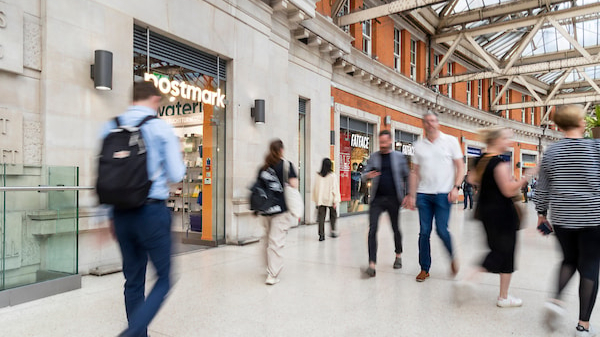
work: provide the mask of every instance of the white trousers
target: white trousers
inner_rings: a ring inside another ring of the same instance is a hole
[[[293,218],[288,212],[266,217],[265,216],[266,238],[266,250],[267,270],[268,274],[274,277],[277,277],[283,268],[283,256],[282,251],[284,247],[288,230],[291,226]]]

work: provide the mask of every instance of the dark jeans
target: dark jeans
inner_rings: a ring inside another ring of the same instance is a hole
[[[170,288],[171,248],[171,215],[164,202],[147,203],[139,208],[131,210],[114,210],[114,217],[115,232],[120,246],[123,260],[123,273],[125,277],[125,288],[124,293],[127,318],[129,323],[128,329],[123,332],[120,336],[147,337],[147,327],[160,308]],[[157,280],[149,294],[145,298],[145,280],[148,257],[157,271]]]
[[[464,195],[464,209],[468,208],[467,207],[468,201],[466,200],[469,200],[469,208],[472,209],[473,207],[473,193],[471,192],[465,192]]]
[[[325,218],[327,210],[328,208],[329,210],[331,230],[333,232],[337,231],[336,230],[336,225],[337,213],[335,208],[334,207],[324,206],[320,205],[319,207],[318,205],[318,221],[319,227],[318,232],[319,236],[324,236],[325,231],[324,227]]]
[[[598,284],[600,261],[600,227],[588,227],[577,229],[567,229],[560,226],[555,226],[555,232],[563,253],[563,260],[560,268],[556,298],[559,300],[563,290],[576,271],[580,274],[579,296],[580,304],[579,320],[589,322],[598,292]]]
[[[369,262],[377,262],[377,234],[379,217],[383,212],[387,211],[390,217],[392,229],[394,233],[395,251],[398,254],[402,253],[402,238],[399,226],[399,217],[400,203],[397,199],[397,197],[382,197],[376,196],[370,206],[369,213],[370,225],[368,237]]]
[[[428,194],[418,193],[416,203],[419,213],[420,230],[419,237],[419,262],[422,270],[429,272],[431,264],[430,237],[433,225],[433,219],[435,218],[437,234],[443,242],[451,257],[453,257],[451,238],[448,228],[448,223],[451,204],[448,200],[448,194]]]

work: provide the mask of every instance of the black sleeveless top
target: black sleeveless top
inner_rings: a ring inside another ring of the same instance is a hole
[[[508,225],[518,227],[519,221],[518,215],[513,202],[512,198],[504,196],[500,190],[494,176],[494,171],[496,167],[505,161],[499,156],[488,157],[489,161],[482,176],[480,185],[478,202],[476,208],[475,217],[485,222],[502,222],[504,226]],[[476,159],[475,165],[478,165],[480,160],[485,156],[485,154]]]

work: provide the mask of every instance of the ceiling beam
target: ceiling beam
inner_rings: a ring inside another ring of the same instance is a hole
[[[560,25],[554,18],[550,17],[546,18],[555,28],[576,50],[580,52],[582,56],[586,57],[587,59],[591,59],[592,57],[582,45],[567,32],[565,28]]]
[[[584,81],[579,81],[566,83],[562,85],[561,89],[574,89],[590,87],[590,83],[586,80]],[[600,86],[600,79],[596,80],[594,80],[594,82],[595,84]]]
[[[444,27],[448,27],[458,25],[484,20],[490,18],[513,13],[521,12],[533,9],[540,8],[540,4],[548,3],[549,5],[553,5],[567,2],[571,2],[571,0],[550,0],[542,2],[539,0],[518,0],[505,3],[499,5],[489,6],[468,11],[446,17],[444,23]]]
[[[331,17],[336,17],[341,10],[345,1],[346,0],[335,0],[331,8],[332,10]]]
[[[458,37],[453,43],[448,51],[443,57],[438,64],[431,75],[431,79],[432,78],[436,76],[440,73],[448,59],[451,57],[455,50],[457,48],[463,37],[464,36],[460,35]]]
[[[381,5],[373,8],[369,8],[342,16],[335,19],[338,26],[344,26],[385,16],[401,12],[408,11],[419,8],[447,1],[448,0],[397,0],[387,4]]]
[[[520,58],[514,65],[524,65],[537,63],[549,61],[558,60],[576,57],[580,56],[581,54],[580,52],[574,49],[557,52],[544,54],[543,55],[531,56]],[[591,46],[584,49],[589,53],[593,55],[600,53],[600,46]]]
[[[579,6],[571,8],[542,14],[531,17],[513,20],[509,20],[501,22],[469,29],[465,29],[436,35],[431,39],[436,43],[441,43],[453,41],[458,33],[463,33],[476,36],[524,27],[527,27],[535,25],[541,17],[551,17],[556,20],[571,19],[575,17],[593,14],[600,12],[600,3],[594,3],[589,5]]]
[[[545,101],[547,102],[551,100],[562,86],[567,77],[571,74],[573,69],[571,68],[566,70],[555,85],[553,89],[550,94],[546,97]]]
[[[442,77],[431,80],[431,84],[438,85],[475,80],[500,77],[525,75],[532,74],[545,73],[558,70],[564,70],[572,67],[578,69],[597,65],[600,63],[599,58],[600,54],[593,56],[591,60],[590,60],[585,57],[579,57],[539,63],[518,66],[514,66],[506,71],[505,72],[489,71]]]
[[[513,81],[515,77],[513,76],[508,79],[507,83],[503,86],[501,90],[495,98],[491,105],[496,105],[502,97],[506,91],[507,90],[508,90],[510,85]]]
[[[588,74],[583,70],[579,69],[578,71],[580,75],[586,79],[586,80],[590,85],[596,92],[596,93],[600,94],[600,88]]]
[[[534,37],[546,20],[546,18],[541,18],[535,25],[529,33],[519,42],[519,46],[511,57],[508,63],[505,67],[505,72],[509,70],[514,64],[521,55],[529,43]]]
[[[542,101],[542,102],[537,101],[516,103],[512,104],[496,105],[492,106],[492,110],[499,110],[516,109],[536,107],[551,106],[571,104],[580,104],[589,103],[600,102],[600,94],[589,95],[583,95],[570,94],[566,95],[562,95],[559,97],[550,100],[546,102]]]
[[[539,102],[543,102],[539,95],[536,93],[534,89],[527,81],[523,76],[520,75],[516,77],[520,80],[520,83],[524,85],[529,91],[535,99]]]

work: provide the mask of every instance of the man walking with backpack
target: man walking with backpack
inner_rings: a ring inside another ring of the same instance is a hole
[[[155,117],[162,97],[160,92],[151,82],[135,82],[133,88],[133,103],[126,112],[106,124],[102,133],[104,139],[99,168],[97,187],[100,202],[113,206],[113,226],[122,254],[125,283],[125,306],[129,326],[120,336],[147,337],[147,327],[161,306],[171,286],[170,274],[171,266],[171,215],[165,203],[169,195],[169,183],[179,182],[184,178],[185,171],[179,142],[170,125]],[[156,269],[157,281],[146,298],[145,294],[145,278],[148,258]]]

